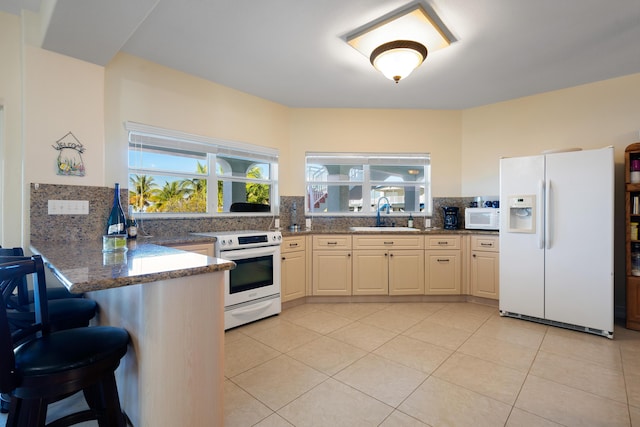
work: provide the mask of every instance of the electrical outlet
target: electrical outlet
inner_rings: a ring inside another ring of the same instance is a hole
[[[88,215],[89,211],[89,201],[85,200],[48,200],[48,215]]]

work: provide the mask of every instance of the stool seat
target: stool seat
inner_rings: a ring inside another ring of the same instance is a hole
[[[61,372],[67,372],[89,366],[105,360],[117,363],[126,353],[129,340],[129,336],[126,330],[118,328],[102,326],[69,329],[51,333],[45,336],[28,341],[20,346],[15,351],[15,364],[17,372],[22,376],[24,381],[28,381],[28,377],[32,376],[49,375]]]
[[[60,286],[56,286],[52,287],[47,287],[46,291],[47,299],[52,300],[72,298],[82,298],[84,294],[74,294],[70,292],[65,288]],[[34,293],[31,288],[27,293],[27,299],[28,303],[34,303]],[[12,299],[14,303],[19,303],[17,300],[17,296],[13,296]]]
[[[51,329],[55,331],[77,327],[88,326],[90,321],[95,315],[97,308],[97,303],[93,300],[81,298],[48,300],[49,318]],[[24,307],[20,307],[22,311],[15,310],[11,310],[7,312],[8,319],[13,328],[21,328],[34,322],[35,318],[35,303]]]

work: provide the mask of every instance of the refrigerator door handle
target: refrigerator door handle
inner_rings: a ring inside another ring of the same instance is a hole
[[[547,250],[551,248],[551,224],[552,222],[550,217],[551,209],[550,203],[551,195],[552,188],[550,179],[546,181],[545,196],[545,208],[544,206],[545,212],[544,219],[545,223],[544,225],[545,239],[544,237],[546,248]]]
[[[543,221],[544,215],[542,215],[542,206],[539,206],[537,218],[538,224],[536,224],[537,228],[538,241],[538,245],[539,249],[544,249],[544,240]],[[538,201],[542,201],[544,196],[545,190],[545,184],[544,180],[539,180],[538,185]]]

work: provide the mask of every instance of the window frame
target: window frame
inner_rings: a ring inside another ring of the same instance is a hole
[[[375,207],[365,211],[366,206],[372,206],[372,201],[371,193],[375,185],[390,184],[400,187],[411,187],[422,186],[424,190],[424,208],[421,212],[419,204],[417,211],[396,211],[389,213],[394,216],[432,216],[433,206],[431,188],[431,161],[429,153],[372,153],[368,152],[354,153],[319,152],[305,152],[305,215],[314,216],[376,216]],[[312,186],[362,186],[362,199],[361,210],[321,212],[310,210],[310,195]],[[418,167],[422,168],[422,180],[412,181],[386,181],[371,179],[371,169],[377,166],[395,166]],[[348,178],[351,174],[351,170],[342,176],[347,178],[317,180],[309,179],[309,166],[318,164],[318,160],[322,160],[321,164],[336,166],[342,165],[347,166],[361,167],[362,176],[358,179],[353,181]],[[403,190],[403,206],[406,194]]]
[[[127,188],[131,187],[130,177],[134,175],[169,176],[187,179],[203,179],[207,181],[207,212],[134,212],[135,218],[156,219],[184,217],[188,218],[234,216],[275,216],[279,214],[278,169],[279,150],[251,144],[213,138],[126,121],[125,126],[128,134]],[[270,212],[218,212],[218,181],[266,184],[270,186]],[[132,166],[129,156],[144,152],[153,151],[165,154],[192,154],[203,155],[206,160],[207,173],[166,171],[160,168],[140,167]],[[217,174],[217,158],[224,161],[230,158],[234,158],[254,164],[269,164],[268,179]]]

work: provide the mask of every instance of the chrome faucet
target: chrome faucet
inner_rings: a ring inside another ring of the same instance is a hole
[[[376,227],[380,227],[385,225],[385,220],[380,218],[380,203],[382,200],[386,200],[386,213],[389,214],[391,205],[389,200],[388,198],[383,196],[378,199],[377,207],[376,226]]]

